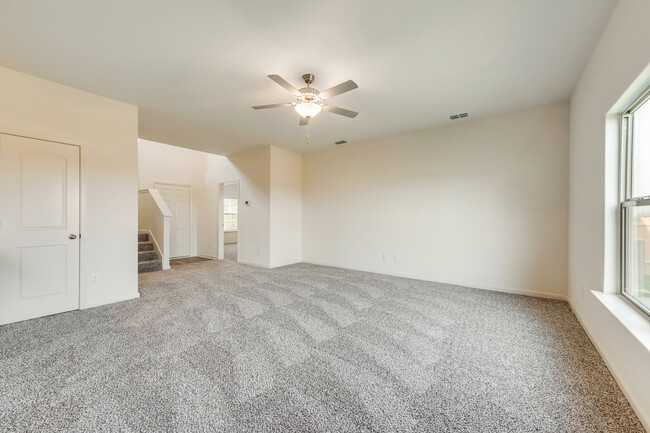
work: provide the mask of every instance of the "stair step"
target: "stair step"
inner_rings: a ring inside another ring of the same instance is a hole
[[[159,260],[158,252],[154,251],[140,251],[138,254],[138,263],[154,260]]]
[[[138,263],[138,273],[143,273],[157,271],[162,270],[162,261],[160,260],[150,260],[152,261],[147,261]]]
[[[149,240],[149,234],[147,233],[139,233],[138,236],[138,242],[148,242]]]
[[[138,250],[139,252],[146,251],[154,251],[153,242],[148,241],[150,242],[139,242],[138,245]]]

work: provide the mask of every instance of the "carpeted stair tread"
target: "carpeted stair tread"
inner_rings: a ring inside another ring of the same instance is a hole
[[[138,242],[138,250],[139,252],[146,251],[153,251],[154,249],[153,242],[149,241],[145,242]]]
[[[162,262],[157,251],[156,251],[148,233],[138,233],[138,273],[144,273],[162,270]]]
[[[138,254],[138,263],[155,260],[159,260],[158,252],[154,251],[140,251]]]
[[[162,270],[162,261],[160,260],[149,260],[151,261],[146,261],[138,263],[138,271],[139,273],[143,273],[157,271]]]

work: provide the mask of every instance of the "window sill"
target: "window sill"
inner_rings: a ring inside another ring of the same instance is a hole
[[[237,233],[238,230],[224,230],[224,233]]]
[[[606,309],[610,311],[623,326],[650,352],[650,320],[634,306],[627,301],[624,297],[618,294],[608,294],[598,291],[590,291],[603,305]]]

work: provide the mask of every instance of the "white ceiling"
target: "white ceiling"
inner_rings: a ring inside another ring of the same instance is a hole
[[[273,145],[302,152],[336,146],[332,143],[342,138],[352,143],[448,124],[450,114],[467,111],[475,118],[568,99],[617,0],[353,0],[302,1],[140,0],[0,0],[0,65],[140,106],[140,138],[216,153],[231,153],[261,145]],[[277,73],[299,88],[304,72],[317,76],[313,86],[321,91],[352,78],[360,88],[331,99],[333,105],[361,112],[357,118],[351,119],[324,112],[311,120],[309,146],[305,139],[306,128],[298,126],[298,116],[290,107],[255,111],[250,106],[291,101],[291,95],[265,76]]]

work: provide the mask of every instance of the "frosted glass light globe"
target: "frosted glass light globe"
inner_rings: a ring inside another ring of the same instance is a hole
[[[319,113],[322,109],[321,105],[313,103],[304,102],[296,105],[295,108],[296,112],[301,116],[305,118],[309,118],[313,117]]]

